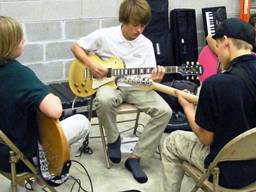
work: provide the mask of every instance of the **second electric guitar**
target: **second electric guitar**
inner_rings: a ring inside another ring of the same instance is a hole
[[[120,58],[116,57],[112,57],[105,61],[101,60],[98,56],[92,54],[89,56],[92,61],[100,64],[106,68],[108,68],[108,73],[107,77],[99,79],[94,78],[89,69],[83,63],[78,60],[74,60],[71,64],[69,74],[69,85],[72,91],[76,96],[83,97],[89,96],[94,94],[100,86],[104,85],[108,85],[114,88],[116,87],[115,82],[115,77],[122,76],[137,75],[150,74],[153,68],[126,68],[123,62]],[[186,65],[178,66],[171,66],[165,67],[167,73],[178,73],[189,78],[196,78],[203,73],[203,69],[201,65],[188,62]]]
[[[179,92],[182,96],[190,102],[196,105],[198,102],[198,96],[192,94],[184,91],[183,90],[179,90],[172,87],[167,86],[159,83],[157,83],[151,80],[146,78],[129,77],[125,77],[120,80],[120,81],[140,88],[146,90],[154,90],[159,91],[168,95],[177,97],[176,96],[175,92]]]

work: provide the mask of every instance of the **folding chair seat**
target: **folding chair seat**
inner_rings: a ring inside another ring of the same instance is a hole
[[[218,154],[205,172],[200,171],[200,170],[187,162],[183,162],[182,166],[185,172],[188,176],[192,177],[196,184],[192,190],[192,192],[196,192],[200,188],[208,192],[247,192],[252,191],[250,192],[256,191],[256,182],[249,185],[240,189],[232,189],[223,187],[219,185],[219,171],[218,164],[222,162],[229,161],[255,160],[256,160],[256,128],[253,128],[239,135],[226,144]],[[213,175],[213,182],[208,181],[209,175]]]
[[[138,108],[133,105],[124,103],[125,104],[121,104],[117,109],[117,115],[123,114],[127,114],[136,113],[136,115],[135,119],[131,119],[123,121],[118,121],[117,123],[129,121],[135,121],[133,134],[136,135],[137,127],[138,129],[138,124],[140,113],[141,112]],[[103,125],[102,125],[99,120],[100,137],[101,136],[102,143],[104,155],[106,163],[107,168],[109,169],[110,167],[110,161],[107,154],[107,143],[104,129]]]

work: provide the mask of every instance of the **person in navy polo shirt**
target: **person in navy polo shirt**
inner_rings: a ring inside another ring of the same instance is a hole
[[[226,20],[216,28],[216,34],[212,37],[216,40],[218,52],[218,57],[225,72],[214,75],[205,80],[201,89],[197,109],[177,92],[178,99],[184,110],[193,132],[176,131],[167,137],[163,144],[162,153],[163,176],[161,186],[161,192],[179,192],[184,173],[181,167],[182,161],[187,161],[203,171],[207,168],[225,144],[240,134],[252,128],[256,127],[256,106],[255,93],[251,90],[256,89],[256,56],[251,52],[255,43],[255,31],[251,25],[237,18],[231,18]],[[220,171],[219,184],[225,187],[232,188],[241,188],[255,181],[256,181],[256,160],[244,161],[226,162],[219,165]],[[237,71],[243,72],[243,76],[237,74]],[[251,82],[248,85],[247,81]]]

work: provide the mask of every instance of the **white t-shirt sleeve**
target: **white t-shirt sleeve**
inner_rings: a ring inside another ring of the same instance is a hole
[[[93,52],[99,49],[99,48],[101,44],[101,39],[100,32],[101,31],[97,30],[84,37],[80,38],[77,42],[79,46],[88,51]]]
[[[154,51],[152,43],[150,41],[150,44],[147,48],[145,58],[145,62],[146,66],[151,67],[156,67],[156,60]]]

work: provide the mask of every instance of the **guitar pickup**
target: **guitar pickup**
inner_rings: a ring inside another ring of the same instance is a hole
[[[112,77],[112,68],[108,68],[107,78],[108,77]]]

